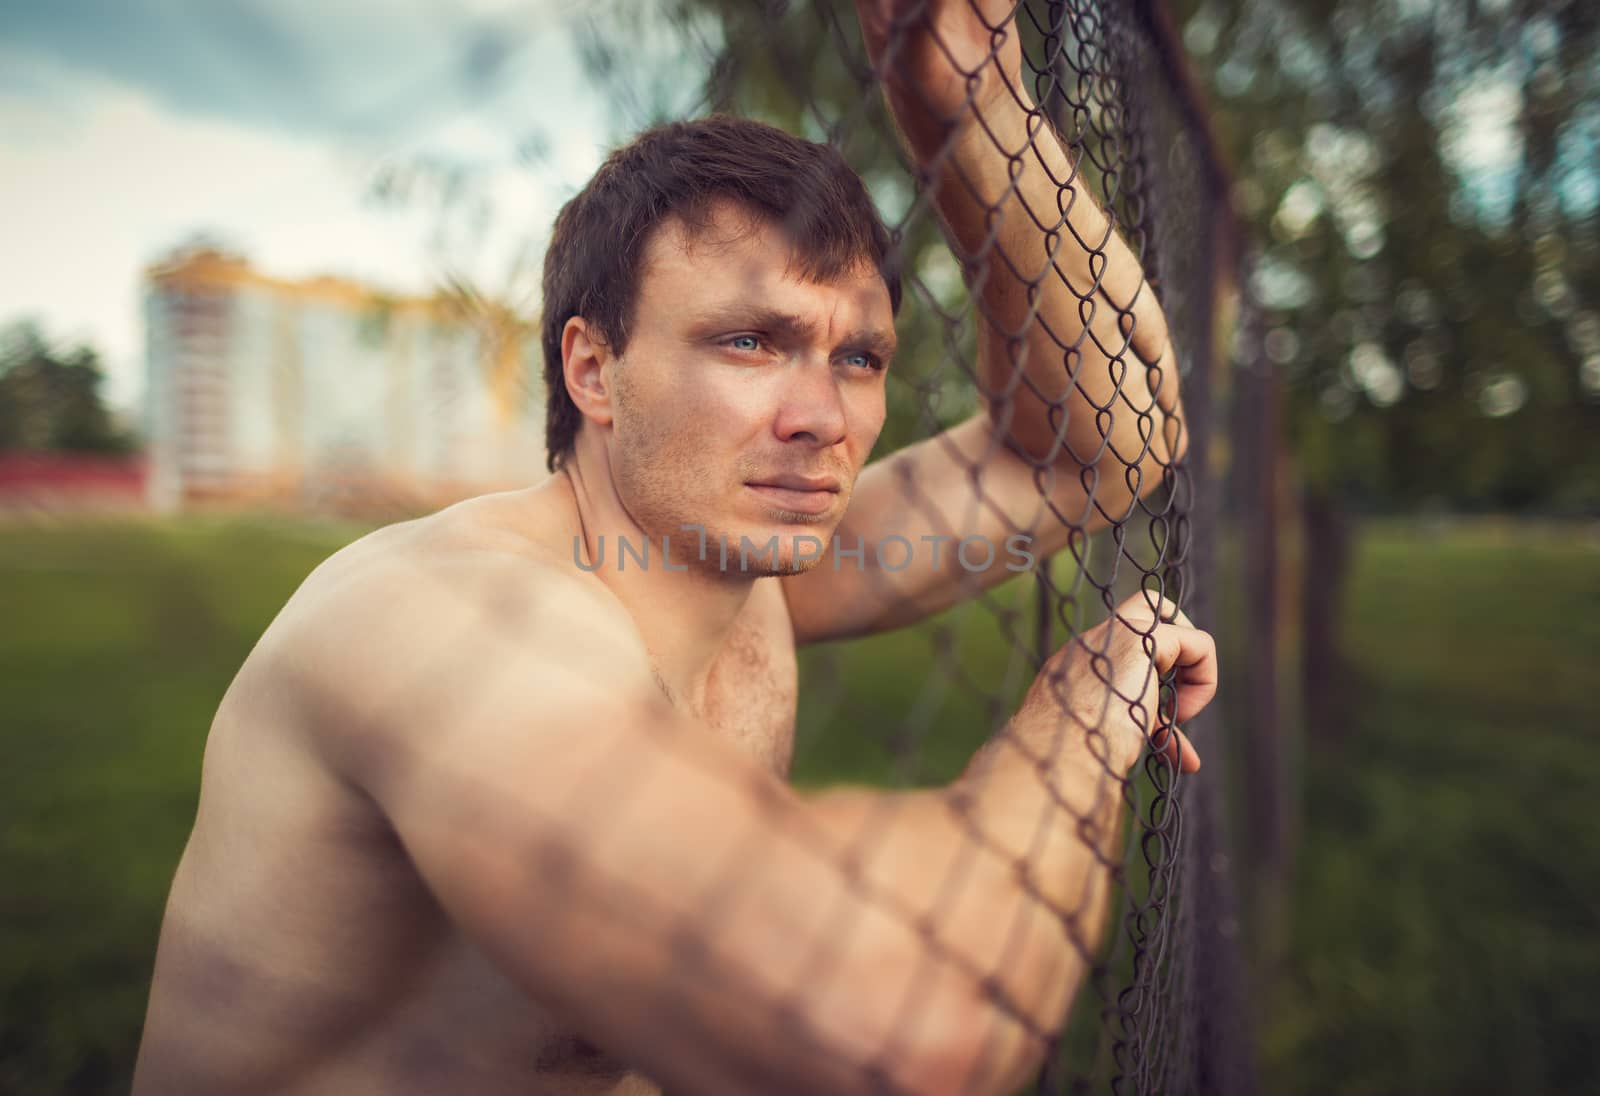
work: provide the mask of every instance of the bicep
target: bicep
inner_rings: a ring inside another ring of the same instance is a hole
[[[454,701],[404,707],[383,765],[374,768],[367,784],[430,889],[453,920],[517,982],[592,1039],[658,1079],[700,1091],[779,1090],[772,1078],[807,1076],[820,1068],[843,1071],[826,1086],[847,1091],[849,1057],[838,1049],[872,1028],[849,998],[796,1000],[817,946],[870,948],[880,934],[866,932],[857,944],[828,944],[832,917],[860,902],[811,828],[794,793],[709,729],[673,710],[651,685],[641,645],[619,634],[588,634],[581,620],[549,621],[532,642],[483,645],[453,685]],[[831,1023],[824,1060],[792,1030],[795,1010]],[[882,914],[863,908],[853,918],[866,929]]]

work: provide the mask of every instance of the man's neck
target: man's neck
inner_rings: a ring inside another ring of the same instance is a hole
[[[703,563],[694,533],[670,534],[670,558],[663,558],[663,536],[650,536],[634,521],[620,501],[607,468],[595,467],[574,453],[556,478],[566,482],[581,530],[573,559],[607,586],[630,612],[669,694],[699,708],[711,667],[754,587],[755,576],[719,570],[716,547],[711,545]]]

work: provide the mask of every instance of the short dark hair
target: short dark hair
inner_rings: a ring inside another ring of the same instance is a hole
[[[835,147],[805,140],[763,123],[720,114],[697,120],[665,124],[643,132],[629,144],[613,151],[586,186],[563,207],[555,222],[544,264],[542,338],[548,396],[546,437],[548,469],[555,472],[572,453],[581,417],[564,384],[561,335],[569,319],[579,315],[598,328],[599,336],[617,353],[624,352],[638,295],[643,254],[651,234],[669,217],[680,217],[694,230],[702,225],[716,202],[728,200],[785,228],[804,277],[827,281],[859,265],[872,265],[883,275],[896,314],[902,297],[892,236],[881,220],[862,182]]]

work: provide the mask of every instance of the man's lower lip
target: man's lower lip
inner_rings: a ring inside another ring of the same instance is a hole
[[[769,485],[750,484],[747,485],[771,501],[791,510],[808,513],[822,513],[831,507],[838,493],[827,490],[812,490],[781,487]]]

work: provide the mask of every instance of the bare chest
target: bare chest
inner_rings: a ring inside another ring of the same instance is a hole
[[[740,619],[711,669],[703,698],[696,702],[673,696],[673,702],[703,720],[708,727],[751,755],[776,775],[786,776],[792,758],[797,699],[797,664],[791,635],[758,619]]]

